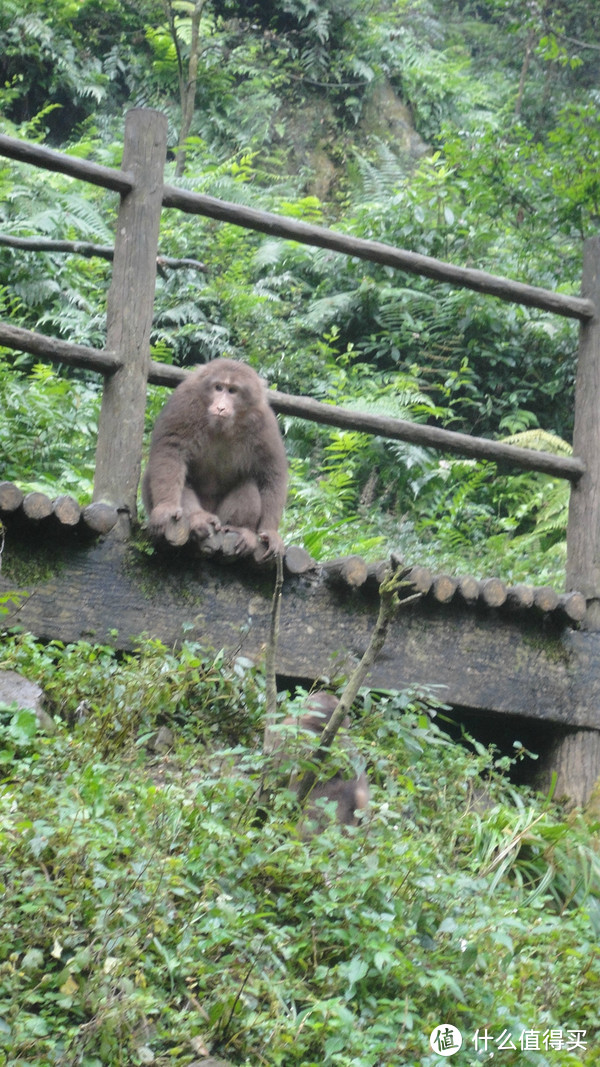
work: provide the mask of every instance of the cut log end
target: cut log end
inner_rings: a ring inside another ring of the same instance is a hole
[[[441,574],[434,577],[431,589],[432,597],[438,602],[444,604],[450,603],[458,587],[458,579],[445,574]]]
[[[31,521],[40,522],[50,517],[53,513],[53,509],[52,502],[46,494],[34,491],[27,494],[23,499],[22,508],[24,516]]]
[[[325,579],[335,584],[340,584],[356,589],[365,584],[368,574],[367,564],[359,555],[351,555],[322,563],[322,569]]]
[[[72,497],[67,495],[63,495],[54,499],[53,504],[53,514],[55,519],[61,526],[68,527],[74,527],[79,524],[81,517],[81,508],[77,501]]]
[[[286,548],[284,559],[284,565],[286,572],[290,575],[301,575],[316,571],[317,567],[317,563],[303,547],[292,545]]]
[[[433,583],[433,576],[429,568],[421,566],[413,566],[410,570],[407,576],[407,580],[412,586],[414,591],[425,595],[429,593]]]
[[[507,599],[507,588],[504,582],[497,578],[492,577],[484,580],[480,584],[480,597],[482,602],[489,608],[499,608],[503,606]]]
[[[534,601],[534,588],[529,585],[520,583],[507,588],[506,608],[517,611],[530,609],[533,605]]]
[[[117,508],[105,502],[97,501],[88,505],[83,509],[81,519],[83,531],[91,533],[101,535],[109,533],[117,523],[119,515]]]
[[[470,605],[477,603],[479,596],[479,582],[474,576],[465,575],[458,578],[458,587],[457,592],[464,602]]]
[[[582,622],[585,617],[587,608],[586,598],[582,593],[574,591],[569,593],[563,594],[559,597],[559,610],[569,622],[576,623]]]
[[[548,586],[538,587],[534,589],[534,604],[537,609],[544,613],[549,613],[555,611],[559,605],[559,595],[555,590]]]
[[[17,486],[9,481],[0,482],[0,513],[9,514],[14,512],[21,507],[24,498],[24,494]]]

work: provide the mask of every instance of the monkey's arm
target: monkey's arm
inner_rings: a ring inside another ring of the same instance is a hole
[[[142,490],[144,505],[149,517],[150,532],[155,535],[163,533],[170,520],[180,520],[183,514],[183,492],[186,474],[186,461],[181,449],[176,443],[160,437],[152,443],[148,464],[144,476]]]
[[[278,531],[278,527],[281,520],[286,494],[281,492],[281,486],[277,492],[261,494],[263,506],[258,532],[259,539],[266,547],[265,558],[270,558],[277,554],[283,556],[285,552],[285,545]]]
[[[263,466],[263,475],[259,482],[259,489],[261,501],[261,512],[258,528],[259,539],[265,546],[264,558],[270,558],[277,554],[284,555],[285,546],[278,530],[287,496],[288,473],[287,456],[277,429],[277,437]]]

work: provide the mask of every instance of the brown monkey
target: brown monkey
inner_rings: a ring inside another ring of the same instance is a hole
[[[369,799],[369,785],[364,771],[360,771],[354,778],[345,779],[339,771],[327,780],[317,782],[310,793],[309,816],[314,819],[318,815],[319,809],[313,802],[320,798],[337,803],[336,819],[341,825],[357,825],[356,811],[367,807]],[[284,755],[293,747],[290,743],[290,731],[293,726],[298,728],[298,740],[301,733],[308,732],[316,737],[321,734],[338,704],[338,698],[333,694],[320,690],[312,694],[306,701],[307,711],[299,717],[289,716],[281,724],[289,728],[284,738],[281,734],[274,743],[272,751],[277,751]],[[296,777],[293,775],[290,784],[291,789],[296,789]],[[347,729],[350,724],[347,716],[342,726]],[[302,744],[302,754],[305,758],[308,754]],[[297,753],[291,752],[292,759]]]
[[[265,546],[264,558],[283,552],[283,543],[278,531],[287,491],[287,459],[275,416],[269,405],[264,383],[250,366],[227,359],[216,359],[193,373],[177,387],[158,417],[153,432],[149,459],[142,483],[142,494],[152,536],[161,537],[171,521],[185,520],[197,539],[204,539],[217,530],[234,531],[238,536],[234,551],[240,554],[253,552],[260,540]]]

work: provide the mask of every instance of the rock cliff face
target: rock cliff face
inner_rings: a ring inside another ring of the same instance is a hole
[[[368,140],[377,139],[384,142],[399,158],[408,170],[430,149],[414,128],[410,110],[399,98],[388,81],[383,81],[375,86],[365,106],[359,127],[364,137]]]
[[[348,181],[348,160],[346,154],[346,140],[331,102],[324,98],[305,101],[292,113],[282,110],[273,118],[273,127],[282,131],[279,136],[286,148],[289,170],[293,173],[307,172],[306,192],[324,202],[329,201],[335,193],[336,187]],[[410,110],[400,99],[389,82],[383,80],[373,87],[364,105],[361,118],[348,140],[355,149],[368,151],[381,142],[397,157],[400,171],[408,173],[429,148],[414,128]]]

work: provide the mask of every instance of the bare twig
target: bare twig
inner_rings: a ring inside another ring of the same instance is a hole
[[[404,607],[420,598],[421,594],[417,593],[400,600],[399,593],[402,588],[411,585],[405,580],[410,568],[395,570],[391,567],[380,587],[380,606],[377,620],[368,645],[359,663],[351,675],[338,704],[320,737],[319,745],[310,757],[310,763],[315,766],[305,772],[300,782],[297,794],[298,803],[302,806],[308,797],[317,780],[317,768],[327,757],[333,741],[359,691],[384,644],[391,619],[399,608]]]
[[[114,256],[114,248],[88,242],[34,237],[17,237],[12,235],[0,234],[0,246],[8,247],[26,251],[54,252],[79,255],[87,258],[98,257],[112,262]],[[190,258],[176,258],[160,255],[157,258],[157,265],[171,269],[188,268],[204,272],[208,269],[204,263]]]
[[[276,721],[277,713],[277,698],[276,665],[279,633],[283,579],[283,563],[281,554],[276,555],[276,577],[272,603],[269,637],[265,655],[265,694],[266,708],[263,752],[269,752],[273,726]]]

